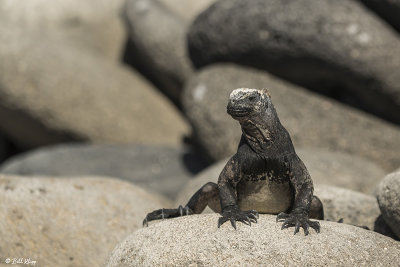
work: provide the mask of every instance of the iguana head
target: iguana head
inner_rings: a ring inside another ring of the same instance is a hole
[[[269,110],[273,110],[272,104],[270,100],[270,95],[267,89],[262,89],[260,90],[256,89],[241,88],[233,90],[230,97],[227,108],[227,113],[237,120],[248,119],[255,116],[263,115],[263,114],[267,115]]]

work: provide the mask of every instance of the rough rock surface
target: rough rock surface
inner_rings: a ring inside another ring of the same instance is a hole
[[[207,155],[213,159],[218,160],[229,156],[236,152],[241,133],[240,125],[225,112],[230,92],[234,89],[242,87],[249,88],[269,88],[272,100],[282,123],[289,132],[296,148],[305,147],[340,151],[367,158],[380,165],[387,171],[392,171],[400,165],[400,128],[359,111],[276,78],[265,72],[230,64],[218,64],[203,69],[186,84],[183,98],[184,110],[193,128],[198,142]]]
[[[107,176],[114,177],[129,181],[153,192],[157,192],[173,199],[189,179],[206,166],[205,162],[192,150],[175,146],[129,145],[104,145],[82,144],[64,144],[40,149],[16,156],[3,163],[0,167],[0,172],[9,174],[28,175],[75,176],[90,175]]]
[[[313,180],[314,186],[314,194],[320,198],[324,205],[325,220],[337,221],[341,218],[344,218],[344,223],[364,226],[368,226],[370,229],[374,229],[374,222],[380,213],[376,199],[372,196],[351,190],[334,186],[342,177],[348,177],[350,186],[353,182],[350,180],[356,180],[360,184],[360,180],[367,178],[363,176],[350,176],[355,172],[347,166],[342,168],[332,167],[329,163],[325,164],[326,160],[335,159],[334,154],[317,154],[315,158],[319,157],[318,162],[313,162],[313,156],[311,159],[307,156],[312,151],[300,150],[298,153],[307,167]],[[177,197],[175,202],[175,206],[181,205],[185,205],[193,194],[202,186],[208,182],[217,182],[219,174],[228,160],[223,160],[218,163],[208,168],[199,174],[192,180],[188,182]],[[208,207],[204,212],[213,212]],[[337,157],[339,165],[341,157]],[[330,185],[323,184],[328,182]],[[329,181],[326,177],[330,177]]]
[[[108,267],[139,266],[161,266],[165,265],[178,266],[241,266],[245,265],[254,266],[329,266],[333,265],[346,266],[388,266],[400,261],[400,243],[377,233],[352,226],[338,223],[321,221],[321,233],[316,234],[313,230],[309,236],[304,236],[302,231],[293,236],[293,228],[281,230],[281,223],[275,223],[275,216],[267,215],[261,215],[257,224],[252,224],[251,227],[238,223],[236,232],[228,222],[217,229],[218,214],[214,214],[188,216],[164,221],[139,230],[132,234],[115,248],[108,262]]]
[[[2,261],[7,257],[29,257],[37,262],[36,266],[101,266],[107,259],[113,248],[130,233],[142,227],[142,219],[148,211],[163,205],[168,205],[168,201],[148,193],[143,190],[128,183],[110,179],[91,177],[86,177],[59,179],[52,178],[5,176],[0,174],[0,211],[2,215],[0,222],[0,232],[2,241],[0,245],[0,253]]]
[[[324,208],[324,220],[335,221],[335,222],[342,218],[344,223],[361,226],[366,226],[373,231],[375,223],[380,214],[380,211],[375,197],[347,189],[325,185],[316,185],[315,187],[314,194],[319,197],[323,204]]]
[[[186,21],[182,18],[174,13],[164,5],[156,0],[127,0],[124,10],[124,17],[128,27],[129,39],[129,43],[126,49],[126,61],[138,69],[148,77],[173,100],[178,104],[184,81],[192,72],[190,60],[187,55],[186,42]]]
[[[22,36],[3,28],[5,35],[0,34],[0,129],[20,144],[28,147],[41,145],[74,139],[81,139],[99,142],[125,142],[176,144],[181,142],[182,136],[187,133],[188,127],[182,117],[168,100],[138,74],[121,66],[86,53],[59,39],[39,39],[26,33],[24,43],[20,40]]]
[[[378,188],[378,192],[377,197],[380,209],[383,217],[385,221],[390,227],[393,232],[400,238],[400,172],[396,172],[386,176],[381,182]]]
[[[359,0],[362,2],[368,7],[379,15],[400,32],[400,1],[398,0]]]
[[[335,1],[325,0],[316,1],[310,0],[287,1],[283,0],[220,0],[199,15],[190,28],[188,38],[189,53],[194,64],[198,67],[220,61],[227,61],[259,67],[299,84],[335,97],[343,101],[365,109],[400,124],[400,51],[400,38],[394,31],[357,1],[339,0]]]
[[[52,0],[50,3],[46,0],[34,0],[24,1],[2,0],[0,3],[0,22],[2,27],[11,28],[15,31],[22,32],[21,36],[21,40],[25,39],[24,33],[33,33],[39,36],[57,36],[65,40],[70,42],[75,46],[85,49],[86,53],[94,53],[98,56],[108,58],[115,61],[121,56],[121,51],[125,37],[125,34],[122,21],[119,17],[119,12],[123,4],[124,0],[116,0],[112,1],[104,0],[99,0],[95,2],[91,0]]]

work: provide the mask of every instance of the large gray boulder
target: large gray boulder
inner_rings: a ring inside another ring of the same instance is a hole
[[[50,1],[44,0],[15,1],[11,0],[2,0],[0,3],[0,24],[2,28],[9,28],[15,31],[21,32],[21,42],[25,41],[24,33],[33,33],[40,36],[57,36],[86,51],[86,53],[92,53],[99,57],[103,57],[115,61],[119,60],[125,37],[125,33],[122,21],[118,15],[123,4],[124,0],[116,0],[112,1],[104,0],[54,0]],[[41,45],[40,41],[34,45]],[[4,34],[0,29],[0,35]]]
[[[187,78],[192,72],[192,68],[189,57],[187,56],[186,41],[186,34],[187,24],[186,20],[176,14],[158,0],[127,0],[125,5],[123,14],[127,25],[129,37],[129,41],[126,52],[126,61],[138,69],[148,77],[176,103],[179,103],[181,91],[184,83]]]
[[[320,185],[316,184],[314,192],[314,195],[318,196],[323,204],[324,212],[324,220],[333,221],[338,221],[339,219],[343,219],[343,223],[359,226],[367,226],[370,230],[374,230],[376,221],[380,215],[380,211],[375,196],[365,194],[351,190],[329,185]]]
[[[374,194],[376,186],[384,176],[385,172],[375,163],[360,157],[353,155],[340,152],[331,152],[319,149],[298,149],[297,153],[306,165],[316,185],[333,185],[337,187],[341,187],[368,194]]]
[[[118,64],[108,61],[77,48],[61,38],[43,38],[27,33],[23,34],[2,27],[0,37],[0,129],[21,146],[30,147],[76,139],[100,142],[178,144],[189,129],[183,118],[167,99],[137,73]]]
[[[116,180],[96,177],[62,178],[21,177],[0,175],[0,210],[1,214],[0,227],[1,240],[0,251],[2,263],[8,257],[12,258],[29,257],[36,262],[36,266],[101,266],[107,259],[113,248],[130,233],[142,227],[142,221],[147,212],[163,205],[168,206],[168,200],[149,193],[128,183]]]
[[[152,192],[156,192],[168,197],[174,199],[183,186],[199,171],[207,165],[202,158],[191,149],[178,146],[135,145],[135,144],[128,145],[72,144],[63,144],[38,149],[22,154],[13,157],[9,159],[0,166],[0,173],[34,176],[32,175],[69,176],[82,176],[86,175],[107,176],[118,178],[131,182]]]
[[[230,64],[218,64],[204,68],[186,84],[183,98],[184,110],[194,130],[195,136],[199,144],[208,156],[214,160],[218,160],[232,155],[236,151],[241,135],[240,125],[225,112],[230,92],[234,89],[242,87],[249,88],[268,88],[271,94],[272,100],[282,123],[288,130],[296,148],[313,148],[344,152],[366,158],[378,164],[388,171],[392,171],[400,165],[400,128],[325,97],[316,94],[272,76],[266,72]]]
[[[386,176],[379,185],[378,189],[377,196],[379,207],[382,213],[382,216],[385,221],[390,227],[394,234],[400,239],[400,172],[395,172]]]
[[[190,28],[188,38],[189,53],[194,64],[199,67],[216,62],[227,61],[258,67],[311,89],[333,96],[343,101],[360,107],[395,122],[400,123],[400,51],[400,38],[394,31],[357,1],[339,0],[300,0],[296,1],[274,0],[221,0],[214,4],[198,16]]]
[[[161,222],[139,230],[129,236],[116,247],[112,253],[107,265],[108,267],[149,266],[261,266],[330,266],[334,265],[345,266],[390,266],[400,261],[400,243],[377,233],[349,225],[331,222],[321,221],[321,232],[318,234],[313,231],[307,237],[301,232],[293,236],[293,228],[281,230],[281,223],[275,222],[275,216],[267,215],[261,215],[257,223],[250,226],[238,223],[236,232],[228,222],[217,228],[218,214],[199,215],[187,216],[176,219],[165,220]]]

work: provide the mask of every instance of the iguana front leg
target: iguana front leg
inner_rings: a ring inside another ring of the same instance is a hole
[[[294,191],[294,202],[291,210],[289,214],[282,212],[278,214],[276,220],[279,221],[283,221],[282,228],[283,229],[294,225],[295,229],[294,234],[298,233],[301,226],[304,230],[305,235],[309,235],[309,227],[313,228],[318,234],[320,230],[320,224],[316,221],[309,221],[309,215],[311,203],[313,199],[313,184],[310,176],[303,162],[297,157],[293,160],[292,169],[289,175],[290,183]]]
[[[143,226],[147,226],[150,221],[162,219],[172,218],[194,214],[200,214],[208,205],[214,212],[219,212],[222,210],[220,208],[218,188],[217,184],[210,182],[201,187],[190,199],[188,203],[184,207],[180,206],[175,209],[159,209],[147,214],[147,215],[143,221]]]
[[[237,154],[231,158],[225,166],[221,173],[219,177],[218,184],[220,201],[222,210],[221,213],[222,217],[220,217],[218,223],[218,228],[224,223],[229,220],[232,226],[236,229],[236,221],[240,221],[251,226],[251,222],[257,223],[258,212],[254,210],[245,211],[241,211],[238,205],[237,199],[236,188],[237,183],[241,180],[241,166]]]

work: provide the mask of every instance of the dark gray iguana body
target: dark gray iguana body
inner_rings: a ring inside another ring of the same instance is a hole
[[[281,125],[267,90],[247,89],[235,89],[231,94],[227,108],[227,112],[241,124],[242,135],[237,152],[228,162],[220,174],[217,184],[210,182],[205,185],[194,194],[185,207],[181,206],[177,209],[159,209],[148,214],[142,224],[147,225],[148,221],[201,213],[207,205],[216,212],[221,213],[222,217],[218,220],[218,226],[229,220],[235,229],[237,220],[250,225],[252,221],[257,223],[258,213],[278,214],[277,221],[283,221],[282,229],[291,226],[295,227],[296,234],[301,226],[307,236],[309,227],[314,228],[318,233],[320,228],[318,221],[310,221],[309,217],[323,220],[323,211],[322,204],[317,197],[313,196],[313,184],[310,176],[305,166],[295,152],[291,139],[286,129]]]

